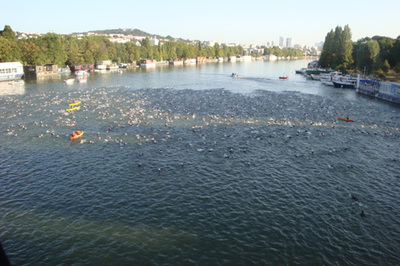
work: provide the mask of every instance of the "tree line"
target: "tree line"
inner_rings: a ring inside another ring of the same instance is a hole
[[[244,51],[241,46],[232,47],[226,46],[221,47],[217,42],[213,47],[208,46],[206,47],[200,42],[196,45],[192,45],[182,41],[174,42],[170,41],[163,44],[151,45],[148,36],[137,45],[133,42],[121,43],[117,43],[111,42],[106,36],[87,36],[80,38],[52,33],[48,33],[37,38],[23,39],[15,39],[15,35],[10,26],[5,26],[4,30],[0,32],[0,62],[19,61],[26,65],[37,65],[49,63],[56,64],[60,66],[80,64],[93,64],[97,61],[104,60],[110,60],[117,63],[121,63],[136,62],[142,59],[154,59],[159,61],[176,58],[194,58],[198,56],[207,57],[224,57],[242,55]]]
[[[361,39],[356,42],[352,42],[351,37],[351,31],[348,25],[343,28],[339,26],[327,33],[321,55],[319,61],[320,67],[328,67],[346,72],[350,70],[368,74],[376,74],[384,76],[391,69],[395,70],[398,73],[400,73],[400,36],[395,39],[389,37],[375,36],[371,38],[367,37]]]
[[[300,50],[295,49],[291,48],[286,49],[282,49],[279,47],[275,46],[271,48],[264,48],[264,55],[274,55],[278,57],[301,57],[303,56],[303,52]]]

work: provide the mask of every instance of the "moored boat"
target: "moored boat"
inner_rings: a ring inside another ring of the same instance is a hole
[[[0,63],[0,81],[5,81],[16,80],[21,79],[24,74],[23,67],[21,63],[19,62],[4,62]]]
[[[332,81],[335,88],[344,88],[355,89],[355,88],[357,84],[357,80],[352,78],[340,78]]]
[[[75,71],[75,75],[78,76],[87,76],[89,73],[87,71],[83,70],[77,70],[79,71]]]

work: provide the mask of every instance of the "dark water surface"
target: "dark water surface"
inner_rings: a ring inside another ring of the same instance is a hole
[[[394,265],[400,262],[400,185],[400,110],[398,106],[357,95],[355,91],[329,88],[294,74],[295,69],[306,66],[309,61],[261,62],[230,63],[183,67],[159,67],[153,70],[136,70],[119,73],[93,73],[86,84],[64,85],[62,79],[29,81],[24,86],[2,84],[0,99],[0,239],[13,265],[50,265],[61,264],[122,265],[131,264],[202,265],[321,264]],[[67,136],[77,127],[85,132],[82,139],[71,141]],[[73,100],[82,100],[81,109],[70,113],[64,111]],[[336,116],[348,116],[354,120],[354,124],[338,121]],[[289,80],[278,80],[283,73],[291,76]],[[237,73],[241,78],[229,77],[232,72]],[[363,210],[366,215],[363,219],[359,214]]]

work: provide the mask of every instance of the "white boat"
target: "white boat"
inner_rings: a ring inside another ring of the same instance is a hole
[[[73,84],[75,80],[76,79],[70,78],[63,81],[63,82],[67,84]]]
[[[333,81],[340,78],[341,77],[343,77],[341,72],[335,71],[337,72],[326,73],[322,73],[318,76],[320,76],[320,80],[324,85],[329,86],[334,86]]]
[[[78,76],[87,76],[88,74],[88,72],[84,70],[77,70],[79,71],[75,71],[75,75]]]
[[[21,79],[24,74],[23,67],[21,63],[19,62],[2,62],[4,63],[0,63],[0,81],[4,81],[15,80]]]
[[[310,75],[312,80],[321,80],[321,75],[317,74],[312,74]]]
[[[351,78],[339,77],[341,78],[335,79],[332,81],[334,85],[335,88],[344,88],[355,89],[355,88],[357,84],[357,79]]]

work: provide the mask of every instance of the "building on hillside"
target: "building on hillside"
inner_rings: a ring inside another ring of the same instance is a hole
[[[150,38],[149,41],[151,45],[156,46],[159,44],[159,40],[156,38]]]

